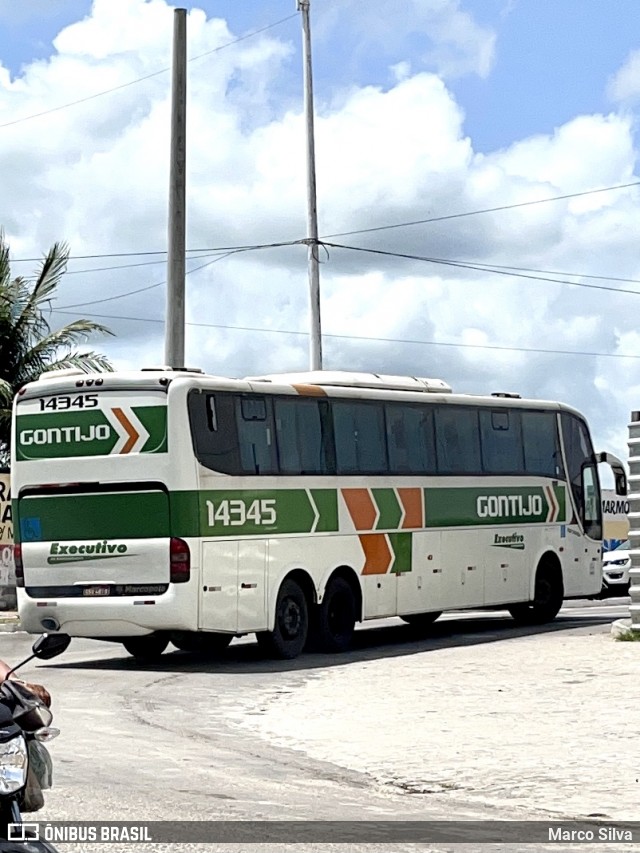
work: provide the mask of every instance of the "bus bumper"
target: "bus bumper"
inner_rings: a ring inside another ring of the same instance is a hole
[[[161,596],[115,598],[111,597],[85,599],[81,598],[37,599],[29,597],[22,588],[18,590],[18,607],[22,629],[31,634],[41,634],[55,630],[74,637],[101,638],[142,636],[159,630],[166,631],[176,630],[191,631],[197,630],[197,601],[195,595],[195,586],[189,584],[187,588],[172,586]]]

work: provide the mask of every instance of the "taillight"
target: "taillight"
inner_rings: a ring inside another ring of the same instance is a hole
[[[16,586],[23,588],[24,586],[24,570],[22,556],[22,546],[19,544],[15,544],[13,551],[15,569],[16,579]]]
[[[188,544],[183,540],[179,538],[171,538],[170,543],[170,583],[184,583],[189,581],[190,577],[190,552]]]

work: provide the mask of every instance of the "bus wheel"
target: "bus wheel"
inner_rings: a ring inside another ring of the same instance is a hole
[[[317,630],[317,643],[320,650],[326,652],[344,652],[349,648],[354,632],[356,617],[356,606],[352,589],[347,581],[340,577],[336,577],[328,583],[322,602],[318,609]]]
[[[306,643],[309,625],[307,601],[301,587],[294,581],[290,579],[284,581],[279,591],[276,607],[275,622],[274,630],[270,632],[258,632],[256,636],[260,647],[271,656],[283,659],[294,659],[302,652]]]
[[[136,659],[142,661],[149,661],[158,659],[165,650],[169,642],[166,636],[159,634],[152,634],[143,636],[128,638],[122,641],[124,648]]]
[[[175,632],[171,637],[171,642],[181,651],[211,654],[216,654],[225,650],[228,646],[233,638],[233,634],[227,634],[211,632]]]
[[[401,618],[413,628],[419,631],[423,631],[431,627],[436,620],[442,615],[442,611],[434,612],[411,614],[401,616]]]
[[[531,625],[542,624],[552,621],[561,609],[564,592],[561,571],[557,568],[547,563],[539,566],[536,576],[534,598],[533,602],[515,604],[510,607],[509,612],[518,625]]]

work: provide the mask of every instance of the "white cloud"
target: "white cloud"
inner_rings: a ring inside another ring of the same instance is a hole
[[[636,50],[631,52],[624,64],[609,81],[608,90],[609,97],[615,102],[624,104],[636,101],[640,98],[640,50]]]
[[[477,24],[472,15],[462,9],[460,0],[405,0],[390,7],[388,0],[341,0],[340,4],[330,5],[321,9],[318,19],[317,35],[326,41],[346,32],[355,34],[355,52],[357,56],[406,56],[413,53],[427,68],[448,79],[470,74],[486,77],[493,66],[496,38],[495,31]]]
[[[638,361],[523,350],[637,353],[636,297],[333,248],[322,259],[322,308],[326,367],[441,377],[463,392],[518,391],[522,394],[563,399],[589,414],[599,441],[624,457],[623,439],[630,408],[638,406]],[[399,69],[389,90],[373,86],[351,87],[334,105],[319,105],[316,127],[321,233],[329,234],[534,200],[632,181],[636,157],[630,120],[619,115],[578,116],[552,133],[523,140],[504,150],[478,155],[465,135],[462,111],[440,77],[415,70],[414,62]],[[160,75],[109,95],[20,124],[0,128],[1,209],[15,257],[34,257],[59,238],[70,241],[74,255],[162,250],[166,246],[169,128],[169,75]],[[189,65],[188,185],[188,245],[193,249],[300,239],[306,232],[304,125],[300,109],[278,104],[278,89],[292,47],[274,30]],[[438,258],[637,279],[637,191],[632,189],[411,227],[336,238],[333,242]],[[307,367],[308,290],[305,247],[296,246],[235,255],[188,276],[188,329],[187,361],[219,374],[242,375]],[[56,56],[31,64],[13,82],[0,70],[0,112],[16,119],[132,80],[168,65],[173,13],[163,0],[125,0],[132,31],[123,34],[122,4],[96,0],[91,16],[59,34]],[[122,367],[163,362],[162,324],[165,297],[160,287],[127,298],[69,311],[79,316],[89,311],[133,319],[105,319],[119,334],[116,340],[96,341]],[[164,280],[164,264],[67,276],[60,305],[103,299]],[[193,11],[188,22],[191,56],[205,53],[235,38],[224,22]],[[455,31],[481,71],[471,20],[442,26],[443,44]],[[465,15],[454,2],[413,2],[421,16]],[[74,261],[72,270],[154,260],[148,257]],[[611,284],[586,277],[583,283]]]

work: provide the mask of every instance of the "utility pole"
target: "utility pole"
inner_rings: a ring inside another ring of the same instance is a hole
[[[316,186],[313,93],[310,24],[310,0],[297,0],[297,10],[302,13],[304,78],[304,107],[306,126],[307,184],[307,204],[308,224],[307,235],[311,325],[310,340],[310,370],[322,370],[322,349],[320,299],[320,283],[318,245],[317,203]]]
[[[165,362],[169,367],[185,367],[185,295],[186,149],[186,9],[179,8],[174,10],[172,85],[169,209],[168,234],[167,289],[165,323]]]

